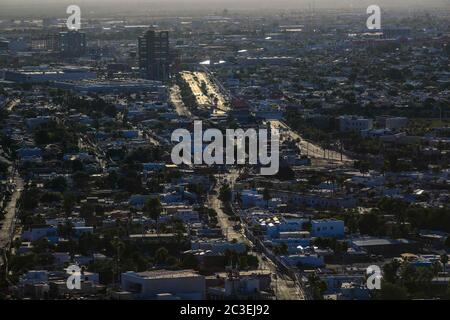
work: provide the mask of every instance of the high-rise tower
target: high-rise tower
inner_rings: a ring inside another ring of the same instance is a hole
[[[147,31],[139,38],[138,49],[140,71],[143,78],[151,80],[166,81],[169,76],[170,61],[169,46],[169,31],[156,31],[151,29]]]

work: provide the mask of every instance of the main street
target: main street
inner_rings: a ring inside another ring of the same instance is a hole
[[[283,122],[278,120],[269,120],[271,127],[280,131],[280,136],[284,136],[296,141],[303,155],[307,155],[313,159],[313,164],[320,165],[339,165],[348,164],[353,161],[343,154],[329,149],[325,149],[314,143],[310,141],[305,140],[302,136],[293,130],[287,125]]]
[[[254,244],[244,235],[243,228],[235,228],[236,222],[230,220],[228,215],[222,210],[223,204],[219,197],[221,187],[225,184],[229,184],[232,188],[240,174],[240,170],[233,168],[225,174],[219,174],[215,175],[217,182],[215,186],[214,191],[209,194],[206,205],[217,213],[218,222],[223,234],[229,242],[235,240],[246,244],[251,248],[255,248]],[[269,259],[264,253],[252,250],[251,254],[255,255],[259,262],[259,268],[270,271],[272,275],[272,285],[277,299],[284,300],[305,300],[305,295],[301,286],[294,281],[286,274],[277,267],[274,262]],[[193,93],[197,96],[202,94],[196,81],[205,83],[208,91],[209,92],[213,91],[216,96],[221,96],[216,102],[222,107],[215,109],[225,113],[229,111],[226,106],[225,99],[221,94],[220,83],[216,82],[212,83],[207,77],[208,73],[196,73],[195,81],[193,74],[185,72],[182,75],[189,84]],[[170,92],[174,98],[175,102],[182,99],[177,97],[177,91]],[[177,113],[183,112],[181,109]]]
[[[187,108],[182,100],[180,89],[178,85],[173,85],[170,89],[170,101],[173,106],[174,106],[175,110],[179,116],[188,117],[188,118],[193,116],[192,115],[188,108]]]
[[[6,110],[9,112],[13,111],[18,104],[20,103],[20,99],[16,99],[11,101],[6,105]]]
[[[219,87],[216,82],[211,79],[212,76],[208,73],[195,71],[196,72],[184,71],[180,73],[183,80],[188,84],[191,91],[196,100],[197,104],[200,109],[209,110],[213,113],[217,115],[225,115],[229,110],[227,101],[226,96]]]
[[[2,223],[0,231],[0,252],[4,252],[8,250],[13,238],[14,232],[14,228],[16,217],[18,201],[20,198],[24,186],[24,182],[17,172],[13,169],[12,183],[15,187],[10,199],[5,209],[5,214],[1,223]],[[4,263],[2,254],[0,254],[0,265],[3,265]]]
[[[233,185],[239,176],[239,170],[232,169],[230,172],[224,175],[216,175],[217,182],[213,192],[208,197],[207,205],[216,211],[218,221],[224,235],[229,242],[234,240],[247,244],[250,248],[254,247],[253,243],[246,237],[242,231],[238,231],[234,227],[236,223],[230,220],[228,215],[222,210],[222,202],[219,197],[221,187],[225,184]],[[272,285],[277,299],[282,300],[305,300],[305,296],[301,288],[291,279],[287,275],[280,271],[274,263],[262,253],[253,250],[251,254],[254,254],[258,259],[260,269],[270,271],[272,275]]]

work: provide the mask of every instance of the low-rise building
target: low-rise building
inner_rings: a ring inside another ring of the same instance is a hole
[[[121,280],[121,286],[124,291],[132,292],[137,299],[157,299],[159,294],[170,294],[173,298],[188,300],[200,300],[205,298],[205,277],[192,270],[179,270],[175,271],[161,270],[156,271],[134,272],[131,271],[122,273]]]
[[[314,237],[328,237],[343,238],[345,230],[344,229],[344,221],[340,220],[332,219],[325,219],[321,220],[311,220],[311,235]]]
[[[339,125],[340,131],[345,132],[359,132],[363,130],[373,129],[373,121],[374,120],[365,118],[353,116],[341,116],[337,119],[339,120]]]

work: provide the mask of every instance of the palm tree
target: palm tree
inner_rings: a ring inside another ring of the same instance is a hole
[[[263,198],[266,202],[266,206],[269,207],[269,200],[271,199],[270,190],[269,192],[268,188],[264,188],[263,194]]]
[[[112,239],[111,244],[115,250],[116,248],[116,264],[117,280],[119,284],[120,282],[120,271],[121,273],[120,264],[121,250],[123,249],[125,245],[124,244],[118,236],[116,236]],[[115,277],[113,277],[113,281],[115,281]]]
[[[129,236],[130,232],[130,228],[133,222],[133,219],[136,213],[136,209],[134,207],[130,207],[130,209],[128,213],[127,222],[127,236]]]
[[[159,265],[166,263],[168,258],[169,258],[169,254],[168,250],[164,247],[160,247],[155,253],[155,262],[158,266]]]
[[[443,272],[446,273],[446,264],[448,263],[449,259],[448,255],[445,253],[446,254],[442,254],[440,258],[440,261],[443,265]]]
[[[70,240],[72,239],[72,238],[75,234],[75,232],[73,224],[69,221],[68,221],[64,224],[62,224],[58,225],[58,230],[61,236]]]
[[[144,207],[143,211],[146,216],[151,218],[151,219],[155,220],[156,224],[156,230],[158,234],[158,220],[162,210],[162,206],[159,197],[153,198],[152,196],[147,202]]]

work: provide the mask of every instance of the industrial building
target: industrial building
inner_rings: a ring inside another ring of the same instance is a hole
[[[138,299],[172,299],[195,300],[200,300],[205,298],[205,277],[192,270],[180,270],[176,271],[160,270],[155,271],[135,272],[127,272],[122,274],[121,279],[121,284],[122,290],[133,293],[134,297]]]
[[[8,70],[4,71],[4,80],[9,81],[20,83],[41,83],[59,81],[68,81],[79,80],[96,79],[96,73],[86,68],[70,67],[29,67],[19,70]]]

